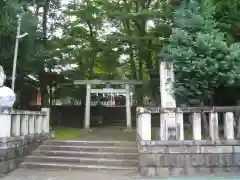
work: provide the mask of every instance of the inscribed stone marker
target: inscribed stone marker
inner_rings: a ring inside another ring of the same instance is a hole
[[[173,71],[173,63],[162,61],[160,64],[160,82],[161,100],[161,107],[171,108],[175,108],[176,107],[176,103],[175,98],[174,98],[172,93],[173,93],[174,74]],[[176,124],[176,117],[175,113],[170,112],[168,113],[161,114],[161,140],[167,140],[168,137],[165,135],[167,134],[166,130],[166,126],[169,124]]]

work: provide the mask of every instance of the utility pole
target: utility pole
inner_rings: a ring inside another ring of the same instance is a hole
[[[22,34],[24,35],[20,35],[21,28],[21,24],[22,14],[18,14],[20,15],[17,15],[18,21],[17,31],[16,35],[15,48],[14,55],[13,64],[12,77],[12,81],[11,88],[14,92],[15,87],[16,71],[17,60],[18,54],[19,40],[27,36],[29,34],[27,33]]]

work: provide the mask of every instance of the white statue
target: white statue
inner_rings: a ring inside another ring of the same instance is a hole
[[[8,108],[12,107],[16,99],[16,96],[12,89],[8,88],[9,87],[4,86],[4,82],[6,78],[6,75],[4,74],[4,70],[2,66],[0,66],[0,108]]]

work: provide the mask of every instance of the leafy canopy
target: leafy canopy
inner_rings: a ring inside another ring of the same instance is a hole
[[[240,44],[235,43],[230,46],[227,45],[224,34],[217,29],[217,24],[213,18],[214,10],[213,5],[204,2],[200,4],[196,1],[192,0],[187,3],[183,3],[179,9],[174,13],[174,27],[167,46],[165,48],[165,52],[170,57],[174,64],[175,76],[176,80],[175,89],[176,97],[181,101],[192,105],[196,105],[202,102],[206,102],[210,100],[215,89],[221,86],[229,86],[239,82],[239,76],[240,48]]]

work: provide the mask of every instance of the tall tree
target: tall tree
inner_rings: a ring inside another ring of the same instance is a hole
[[[168,45],[165,50],[165,53],[170,57],[170,60],[174,62],[174,67],[176,78],[176,82],[175,89],[176,95],[180,101],[193,105],[199,104],[202,102],[207,103],[211,102],[211,99],[214,92],[214,89],[222,85],[229,86],[235,83],[239,83],[239,77],[240,49],[239,51],[240,44],[236,43],[228,46],[223,33],[218,30],[216,21],[214,19],[215,7],[207,1],[200,4],[196,0],[183,3],[180,9],[175,14],[173,31],[171,36],[170,36]]]

